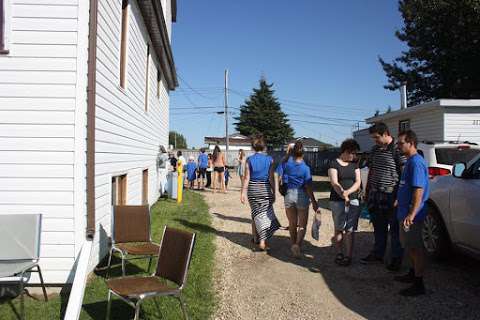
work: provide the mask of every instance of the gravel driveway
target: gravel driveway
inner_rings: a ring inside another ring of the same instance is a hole
[[[278,231],[272,239],[270,254],[252,252],[250,243],[251,231],[249,206],[240,204],[238,177],[233,176],[228,194],[214,194],[209,191],[203,193],[210,208],[217,237],[215,288],[219,303],[214,319],[396,319],[480,319],[480,262],[461,256],[456,256],[449,262],[440,264],[430,263],[425,280],[428,294],[419,298],[403,298],[396,293],[405,286],[392,281],[394,274],[390,273],[381,265],[364,266],[359,263],[359,259],[368,253],[372,246],[373,234],[367,221],[362,220],[356,240],[353,264],[349,267],[339,267],[334,264],[334,253],[331,243],[333,225],[330,211],[324,209],[319,242],[310,238],[311,215],[304,247],[305,258],[297,260],[290,257],[288,231]],[[288,225],[281,196],[275,204],[275,211],[282,225]],[[321,200],[322,207],[326,208],[328,193],[319,191],[316,195]],[[317,181],[325,178],[316,177]]]

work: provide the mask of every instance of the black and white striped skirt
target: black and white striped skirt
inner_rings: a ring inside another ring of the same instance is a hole
[[[249,181],[248,190],[247,194],[251,210],[252,218],[255,224],[259,241],[268,239],[272,236],[274,232],[280,228],[280,225],[273,209],[273,196],[269,181]]]

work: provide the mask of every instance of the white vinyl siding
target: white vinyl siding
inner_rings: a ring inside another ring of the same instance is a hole
[[[83,192],[74,188],[79,177],[75,173],[79,164],[76,159],[78,151],[85,148],[76,149],[76,124],[82,123],[78,121],[77,90],[83,81],[78,73],[79,49],[77,45],[80,40],[78,29],[80,8],[87,4],[79,5],[78,0],[9,0],[9,31],[8,55],[0,56],[0,213],[43,213],[41,244],[41,264],[46,282],[51,283],[65,282],[71,275],[71,269],[75,259],[75,203],[76,193]],[[36,274],[32,280],[37,281]]]
[[[474,142],[480,144],[480,107],[475,110],[470,111],[466,110],[459,110],[451,111],[447,109],[445,115],[445,139],[455,141],[467,141]]]
[[[106,241],[111,232],[111,208],[112,190],[111,185],[112,177],[127,174],[127,204],[139,206],[142,202],[142,171],[148,168],[149,178],[148,203],[153,204],[159,196],[156,163],[156,159],[160,145],[168,146],[168,92],[162,80],[160,99],[157,98],[155,86],[157,75],[158,60],[153,50],[150,51],[150,61],[147,72],[147,49],[150,41],[136,1],[130,0],[128,13],[127,76],[128,82],[125,89],[120,88],[119,83],[121,16],[121,1],[99,0],[99,7],[97,48],[96,143],[96,208],[97,238],[101,242],[96,244],[93,255],[96,259],[90,263],[92,268],[107,251]],[[145,112],[146,99],[148,99],[148,112]],[[147,93],[147,80],[150,84]]]
[[[401,121],[410,120],[410,129],[414,131],[417,135],[419,141],[427,140],[432,141],[439,141],[443,140],[443,114],[442,110],[431,110],[427,112],[421,112],[410,114],[406,116],[401,116],[395,117],[384,121],[388,126],[393,137],[397,138],[398,134],[399,124]]]

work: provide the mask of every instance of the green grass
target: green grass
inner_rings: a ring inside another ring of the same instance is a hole
[[[211,226],[211,218],[208,212],[208,208],[201,195],[189,192],[185,192],[183,203],[179,205],[171,200],[160,200],[152,207],[152,223],[153,239],[159,242],[165,225],[172,227],[195,232],[197,236],[186,286],[183,292],[190,318],[195,319],[210,319],[215,308],[215,297],[213,289],[214,238],[215,233]],[[99,268],[92,276],[87,286],[83,303],[83,307],[80,319],[105,319],[106,311],[107,288],[105,284],[105,272],[103,268]],[[152,300],[148,300],[142,304],[141,319],[182,319],[182,315],[178,300],[170,297],[162,297]],[[26,319],[59,319],[68,300],[66,294],[51,299],[48,303],[31,299],[26,299]],[[111,319],[133,319],[133,309],[117,298],[113,298]],[[148,263],[147,259],[139,259],[127,264],[127,275],[145,273]],[[16,319],[9,302],[5,301],[0,304],[0,319]],[[114,266],[110,272],[110,277],[119,276],[121,272],[119,264],[120,258],[113,261]],[[18,310],[19,304],[19,299],[14,299],[14,305]],[[105,264],[106,259],[101,263]]]

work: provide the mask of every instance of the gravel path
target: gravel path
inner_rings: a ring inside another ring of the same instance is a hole
[[[304,248],[305,258],[297,260],[290,257],[288,231],[278,231],[271,241],[271,250],[270,254],[251,252],[251,231],[249,206],[240,204],[238,178],[233,176],[228,194],[214,194],[209,191],[203,193],[209,206],[217,236],[215,287],[219,303],[214,319],[395,319],[480,319],[480,263],[458,255],[448,263],[430,265],[426,279],[428,294],[420,298],[403,298],[396,293],[405,286],[392,281],[393,276],[382,265],[362,266],[358,259],[367,254],[372,246],[373,236],[368,221],[363,221],[357,234],[353,265],[347,268],[336,266],[333,261],[334,253],[330,240],[333,230],[333,225],[330,211],[324,209],[319,242],[310,237],[311,214]],[[282,225],[288,225],[281,196],[275,204],[275,211]],[[325,208],[328,192],[316,193]]]

